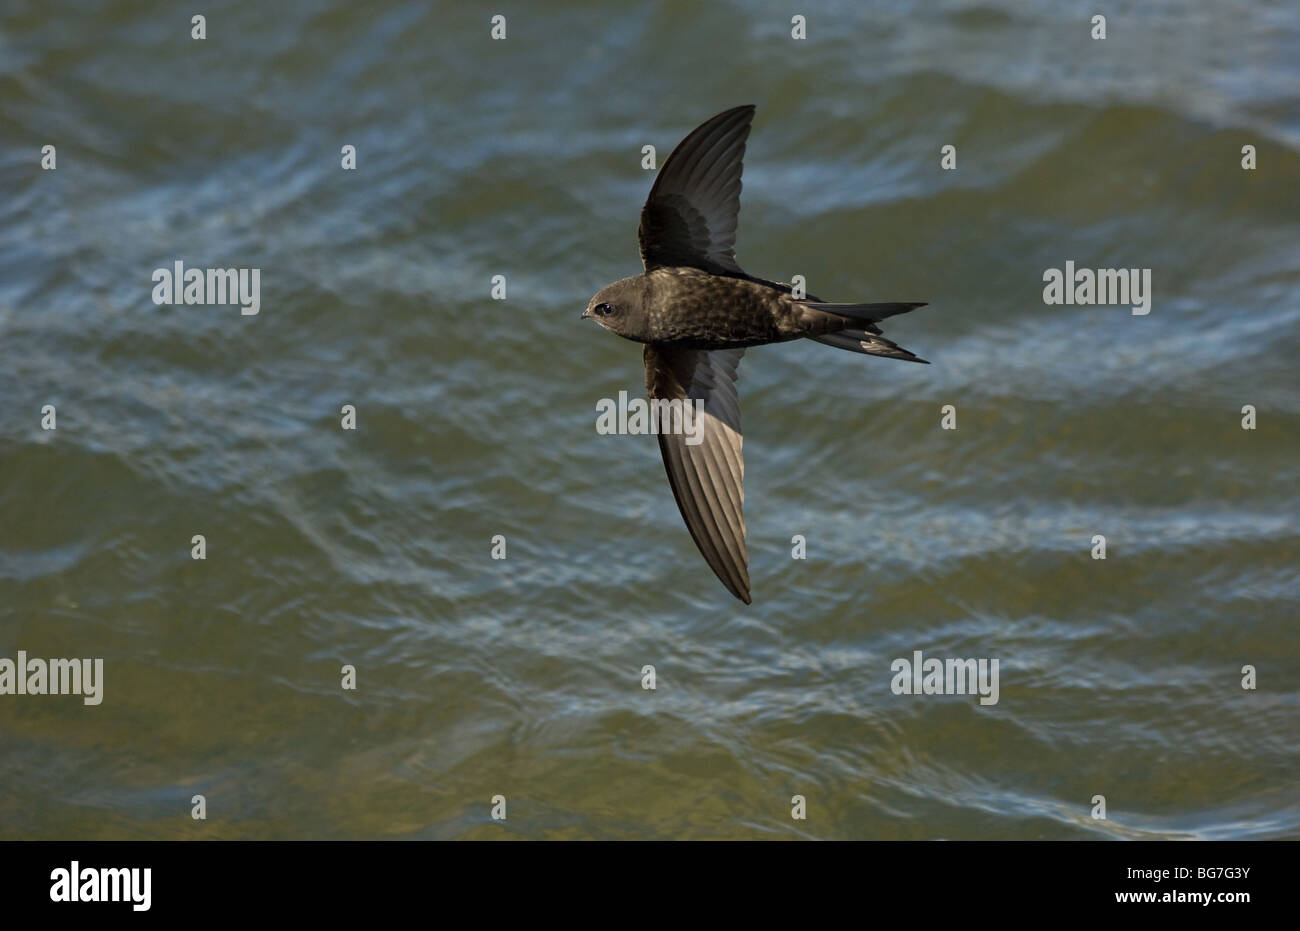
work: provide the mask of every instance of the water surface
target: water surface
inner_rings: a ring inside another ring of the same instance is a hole
[[[190,39],[190,13],[165,3],[62,4],[10,0],[0,23],[0,657],[103,657],[105,700],[0,695],[0,838],[1272,838],[1300,836],[1298,249],[1300,222],[1300,6],[1259,2],[1120,4],[1108,11],[1108,39],[1092,41],[1087,14],[1050,2],[809,4],[807,41],[791,41],[788,3],[458,4],[313,2],[207,4],[207,40]],[[747,157],[737,256],[752,273],[807,284],[826,300],[929,300],[886,332],[934,364],[919,367],[803,343],[752,350],[741,367],[753,607],[741,606],[715,580],[684,531],[651,437],[597,435],[595,402],[642,386],[639,349],[576,319],[595,289],[638,270],[634,223],[654,175],[641,169],[641,146],[667,151],[699,121],[740,102],[759,106]],[[999,658],[1000,702],[892,694],[890,662],[920,649],[926,656]],[[259,315],[224,306],[155,306],[150,274],[175,262],[262,269]],[[1043,304],[1043,271],[1065,264],[1153,269],[1152,311]],[[507,40],[489,39],[491,12],[507,14]],[[340,429],[342,405],[356,405],[358,430]],[[39,170],[44,144],[57,146],[57,170]],[[340,169],[341,146],[356,146],[357,171]],[[492,276],[507,277],[507,301],[490,299]],[[192,535],[207,537],[207,560],[190,559]],[[507,821],[491,820],[492,796],[508,798]],[[193,795],[207,797],[207,821],[190,819]],[[356,666],[357,690],[339,687],[343,664]],[[789,817],[794,794],[807,798],[808,820]],[[956,406],[957,430],[940,429],[942,406]],[[45,404],[57,407],[57,431],[40,429]],[[1257,147],[1258,169],[1241,170],[1244,144]],[[957,147],[957,170],[938,167],[946,144]],[[806,536],[808,559],[790,558],[793,535]],[[1107,537],[1106,561],[1090,558],[1094,534]]]

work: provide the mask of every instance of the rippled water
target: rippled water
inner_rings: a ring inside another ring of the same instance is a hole
[[[91,708],[74,696],[0,696],[0,836],[73,838],[396,837],[666,838],[1300,838],[1300,571],[1297,567],[1300,164],[1300,8],[1291,3],[1109,4],[1107,40],[1091,40],[1090,15],[1053,2],[807,4],[808,40],[790,39],[790,4],[475,4],[207,3],[207,40],[190,39],[190,12],[165,3],[59,4],[10,0],[0,17],[0,657],[103,657],[104,702]],[[885,331],[934,363],[916,367],[800,343],[750,351],[741,367],[753,607],[736,602],[710,574],[681,525],[651,437],[596,435],[596,400],[642,389],[639,349],[576,318],[595,289],[639,269],[634,224],[653,175],[640,167],[642,145],[667,151],[702,119],[737,103],[755,103],[737,255],[751,273],[807,284],[826,300],[930,300]],[[261,311],[153,304],[151,272],[174,263],[261,268]],[[1152,310],[1044,305],[1042,274],[1065,264],[1152,268]],[[1000,659],[1000,700],[892,694],[890,663],[913,653]],[[489,39],[491,13],[507,14],[507,40]],[[358,430],[339,429],[342,405],[356,405]],[[507,301],[490,299],[492,276],[507,276]],[[57,170],[39,169],[44,144],[57,146]],[[206,535],[207,560],[190,559],[192,535]],[[957,146],[957,170],[938,167],[945,144]],[[207,821],[189,817],[194,794],[207,797]],[[491,820],[492,796],[509,800],[505,823]],[[357,171],[339,168],[345,144],[357,147]],[[792,535],[806,536],[808,559],[790,558]],[[1257,147],[1258,169],[1240,168],[1244,144]],[[1107,560],[1090,558],[1094,534],[1106,535]],[[791,820],[794,794],[807,798],[808,819]],[[357,689],[340,688],[344,663],[357,668]],[[657,691],[640,688],[644,665],[656,666]],[[957,430],[939,428],[946,404],[957,407]],[[41,429],[43,405],[56,406],[57,430]],[[1257,668],[1258,689],[1242,690],[1243,665]]]

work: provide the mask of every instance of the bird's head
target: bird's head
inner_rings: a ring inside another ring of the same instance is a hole
[[[626,338],[637,341],[648,341],[649,335],[645,330],[647,323],[647,316],[644,310],[645,291],[643,275],[618,281],[601,289],[591,300],[581,317],[593,319],[603,327]]]

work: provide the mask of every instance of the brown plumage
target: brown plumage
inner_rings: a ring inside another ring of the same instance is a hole
[[[921,303],[827,304],[811,296],[796,300],[790,286],[748,275],[737,264],[734,251],[744,150],[755,108],[744,105],[719,114],[697,128],[675,149],[659,173],[642,212],[638,237],[645,273],[610,284],[594,296],[583,314],[621,336],[643,344],[647,387],[650,398],[703,403],[702,440],[693,446],[684,434],[660,431],[658,440],[670,484],[682,516],[703,557],[729,591],[747,604],[751,602],[743,512],[743,464],[739,401],[735,387],[740,356],[749,347],[804,338],[866,354],[925,362],[882,336],[878,321],[920,307]]]

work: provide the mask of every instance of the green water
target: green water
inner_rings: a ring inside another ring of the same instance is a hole
[[[1300,6],[1280,3],[1123,4],[1107,12],[1108,38],[1091,40],[1090,16],[1051,2],[808,4],[808,39],[792,41],[788,3],[476,4],[231,3],[206,5],[207,39],[190,39],[190,12],[165,3],[57,4],[17,0],[0,14],[0,657],[102,657],[102,703],[67,695],[0,695],[0,838],[1300,838],[1299,482]],[[598,287],[639,270],[634,228],[653,174],[640,168],[644,144],[666,154],[699,121],[739,103],[756,103],[736,250],[742,267],[837,300],[929,300],[885,332],[934,364],[919,367],[803,343],[751,350],[741,367],[752,607],[732,599],[697,554],[674,506],[652,437],[598,435],[596,402],[643,388],[639,349],[577,318]],[[151,272],[180,260],[188,266],[261,268],[261,309],[153,304]],[[1152,269],[1151,309],[1043,304],[1043,272],[1065,265]],[[918,650],[927,657],[999,659],[1000,697],[894,695],[891,663]],[[507,39],[489,38],[494,12],[507,14]],[[356,406],[357,430],[341,430],[342,405]],[[341,146],[356,146],[357,170],[341,169]],[[507,300],[491,300],[492,276],[506,276]],[[940,168],[941,146],[956,146],[956,170]]]

